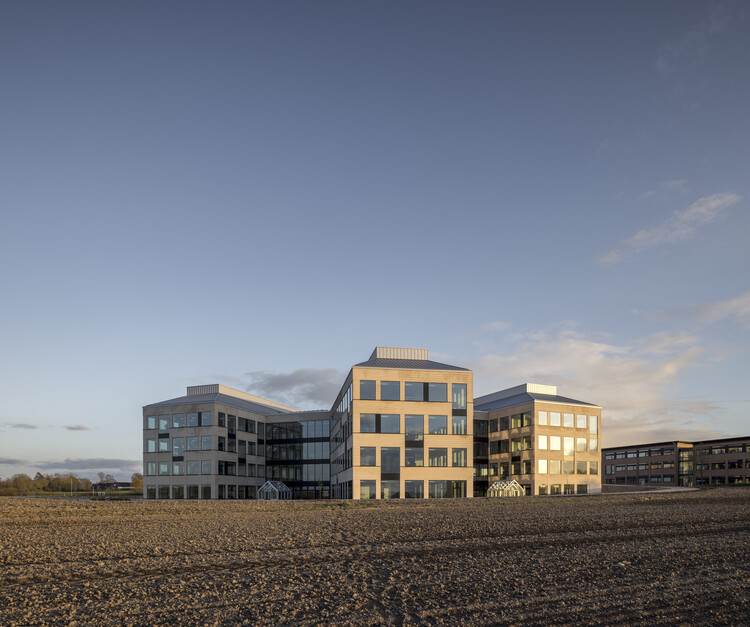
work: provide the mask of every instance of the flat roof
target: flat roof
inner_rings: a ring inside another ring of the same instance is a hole
[[[210,393],[212,394],[192,395],[187,395],[143,406],[143,409],[162,407],[177,405],[186,405],[204,403],[219,403],[261,415],[285,415],[291,413],[281,409],[220,393]]]
[[[470,371],[466,368],[441,363],[429,360],[413,359],[374,358],[373,358],[366,361],[356,364],[352,367],[365,367],[380,368],[403,369],[426,370],[445,370]]]

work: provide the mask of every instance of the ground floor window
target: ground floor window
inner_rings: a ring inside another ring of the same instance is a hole
[[[209,485],[202,485],[201,488],[201,498],[203,499],[210,500],[211,498],[211,486]]]
[[[585,484],[578,484],[577,487],[577,493],[580,494],[587,494],[587,485]]]
[[[538,494],[541,495],[547,495],[548,493],[548,488],[547,484],[539,484],[538,487]]]
[[[199,489],[197,485],[190,485],[188,486],[187,487],[187,498],[190,499],[198,499]]]
[[[559,484],[552,484],[550,487],[550,494],[553,495],[557,495],[561,494],[561,485]]]
[[[424,481],[408,480],[405,483],[405,498],[424,498]]]
[[[149,499],[156,499],[156,486],[147,486],[146,491],[146,498]]]
[[[444,480],[429,480],[429,498],[448,498],[448,482]]]
[[[575,486],[572,484],[564,484],[564,494],[574,494],[575,492]]]
[[[400,488],[398,480],[381,480],[381,499],[396,499],[400,497]]]
[[[376,499],[376,480],[361,480],[360,483],[360,499]]]
[[[159,486],[158,489],[158,498],[161,499],[169,499],[169,486]]]
[[[175,499],[184,499],[184,487],[182,486],[173,486],[172,491],[172,498]]]

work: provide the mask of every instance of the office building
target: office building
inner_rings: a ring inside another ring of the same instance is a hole
[[[750,436],[697,441],[672,441],[606,448],[602,450],[603,478],[605,484],[616,485],[634,485],[698,487],[712,485],[750,484]]]

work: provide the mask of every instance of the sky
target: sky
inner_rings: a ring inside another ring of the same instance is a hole
[[[427,347],[431,359],[474,369],[476,396],[529,381],[557,385],[560,394],[603,406],[603,445],[750,434],[750,246],[750,7],[747,3],[674,0],[491,2],[337,2],[4,2],[0,7],[0,475],[70,472],[94,478],[100,470],[127,480],[142,464],[142,405],[184,395],[186,385],[222,383],[301,408],[329,408],[351,365],[367,359],[376,345]]]

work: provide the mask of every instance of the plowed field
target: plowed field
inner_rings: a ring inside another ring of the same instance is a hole
[[[193,625],[434,624],[489,624],[512,625],[566,624],[693,625],[750,624],[750,488],[667,494],[388,502],[99,502],[46,499],[0,498],[0,625],[147,625],[173,623]]]

